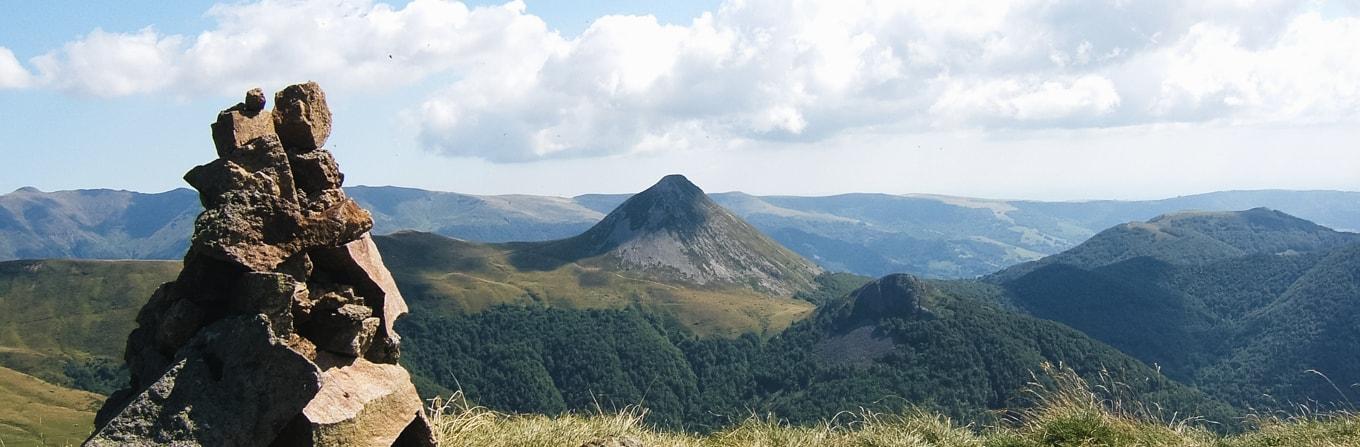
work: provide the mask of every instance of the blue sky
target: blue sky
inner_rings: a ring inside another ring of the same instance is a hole
[[[337,154],[350,184],[395,185],[484,194],[523,193],[563,195],[639,190],[667,173],[685,173],[709,191],[739,190],[765,194],[829,194],[860,191],[1048,199],[1151,198],[1227,189],[1360,189],[1360,2],[1275,0],[1182,2],[974,1],[942,2],[761,0],[690,2],[497,2],[328,0],[323,2],[269,0],[231,3],[126,1],[113,6],[70,1],[22,2],[0,19],[0,192],[32,185],[44,190],[103,187],[154,192],[182,186],[181,173],[213,156],[207,123],[251,86],[274,91],[293,81],[316,80],[327,90],[337,125],[328,146]]]

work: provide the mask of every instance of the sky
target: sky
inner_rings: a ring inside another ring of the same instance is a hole
[[[639,191],[666,174],[682,173],[709,192],[738,190],[758,194],[823,195],[853,192],[916,193],[1039,200],[1148,199],[1231,189],[1360,189],[1360,0],[1030,1],[713,0],[709,1],[237,1],[231,2],[130,0],[108,4],[54,0],[8,5],[0,29],[0,193],[27,186],[47,190],[106,188],[156,192],[184,186],[182,173],[215,157],[207,124],[254,86],[270,91],[312,79],[326,90],[336,126],[326,146],[336,154],[349,185],[391,185],[478,194],[572,195]]]

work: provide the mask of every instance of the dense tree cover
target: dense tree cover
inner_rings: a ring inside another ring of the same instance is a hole
[[[1011,313],[986,303],[933,292],[924,304],[931,309],[927,317],[886,315],[874,322],[853,321],[822,313],[766,341],[752,334],[733,338],[699,338],[666,320],[639,308],[612,310],[577,310],[537,306],[499,306],[474,314],[435,315],[418,311],[398,324],[405,341],[404,361],[426,395],[461,388],[472,401],[501,411],[557,413],[570,410],[591,411],[641,403],[651,411],[650,421],[669,427],[705,431],[728,426],[755,414],[769,413],[798,424],[833,418],[838,412],[868,409],[890,411],[922,406],[967,421],[986,421],[995,416],[988,410],[1019,405],[1017,394],[1044,362],[1065,364],[1090,377],[1110,370],[1137,395],[1182,411],[1225,419],[1230,409],[1164,378],[1145,365],[1062,325]],[[843,276],[828,284],[859,282]]]
[[[1348,244],[1356,235],[1337,233],[1275,212],[1253,210],[1241,213],[1203,214],[1160,219],[1177,223],[1172,229],[1193,228],[1196,239],[1213,241],[1237,251],[1222,250],[1219,257],[1183,256],[1188,246],[1165,237],[1142,240],[1119,237],[1088,241],[1079,257],[1068,253],[992,277],[1007,293],[1002,299],[1036,316],[1062,322],[1157,367],[1168,375],[1245,409],[1290,409],[1299,404],[1349,406],[1360,379],[1360,359],[1354,347],[1360,346],[1360,277],[1360,245]]]

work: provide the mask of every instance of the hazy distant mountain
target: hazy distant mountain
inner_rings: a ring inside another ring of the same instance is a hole
[[[200,212],[197,193],[186,189],[178,189],[163,193],[151,194],[110,190],[86,190],[43,192],[30,188],[25,188],[0,196],[0,260],[26,258],[168,259],[181,258],[187,247],[194,217]]]
[[[1360,360],[1353,349],[1360,341],[1360,327],[1353,324],[1360,316],[1360,235],[1335,231],[1271,209],[1253,209],[1239,212],[1183,213],[1161,216],[1150,221],[1118,225],[1065,252],[1003,271],[988,278],[1002,285],[1011,304],[1034,315],[1066,324],[1144,361],[1161,366],[1167,374],[1243,406],[1268,408],[1309,401],[1346,401],[1347,397],[1314,371],[1321,372],[1344,389],[1360,381]]]
[[[1163,215],[1144,222],[1123,223],[1103,231],[1073,248],[1037,261],[1012,267],[996,275],[1009,278],[1045,265],[1060,264],[1091,269],[1130,259],[1145,257],[1176,265],[1196,265],[1254,254],[1293,254],[1331,249],[1354,242],[1360,242],[1360,235],[1338,231],[1277,211],[1264,208],[1254,208],[1246,211],[1230,212],[1186,212]]]
[[[534,241],[557,239],[581,233],[602,219],[608,210],[601,212],[585,208],[572,199],[556,197],[521,195],[479,196],[396,187],[378,187],[359,186],[346,188],[347,194],[372,213],[375,221],[375,234],[388,234],[403,230],[425,231],[478,242]]]
[[[1337,229],[1360,229],[1360,193],[1324,191],[1232,191],[1149,201],[1042,202],[989,200],[925,195],[849,194],[825,197],[755,196],[735,192],[711,194],[711,199],[781,244],[826,269],[877,276],[898,271],[944,278],[977,276],[1065,250],[1114,225],[1178,211],[1222,211],[1269,207]],[[97,190],[45,193],[26,189],[0,197],[0,259],[66,257],[89,258],[180,258],[199,207],[192,191],[177,190],[157,195]],[[346,189],[352,197],[373,212],[378,235],[413,229],[479,242],[542,241],[573,237],[588,229],[631,196],[627,194],[593,194],[567,198],[519,195],[479,196],[405,188],[360,186]]]

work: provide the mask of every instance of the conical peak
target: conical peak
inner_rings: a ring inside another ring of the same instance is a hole
[[[664,230],[688,232],[710,220],[713,214],[720,212],[716,204],[712,203],[700,188],[681,175],[668,175],[649,188],[633,196],[611,214],[615,219],[606,218],[606,222],[629,225],[631,232]]]
[[[681,175],[668,175],[649,188],[629,198],[588,231],[576,237],[546,243],[535,251],[552,258],[574,261],[600,256],[631,271],[668,281],[679,281],[697,284],[718,284],[735,285],[784,296],[813,288],[812,278],[821,272],[817,267],[782,247],[707,197],[702,190]]]
[[[678,174],[665,175],[664,177],[651,187],[639,194],[639,195],[651,193],[654,194],[663,194],[681,197],[695,197],[704,195],[703,190],[688,180],[685,176]]]

